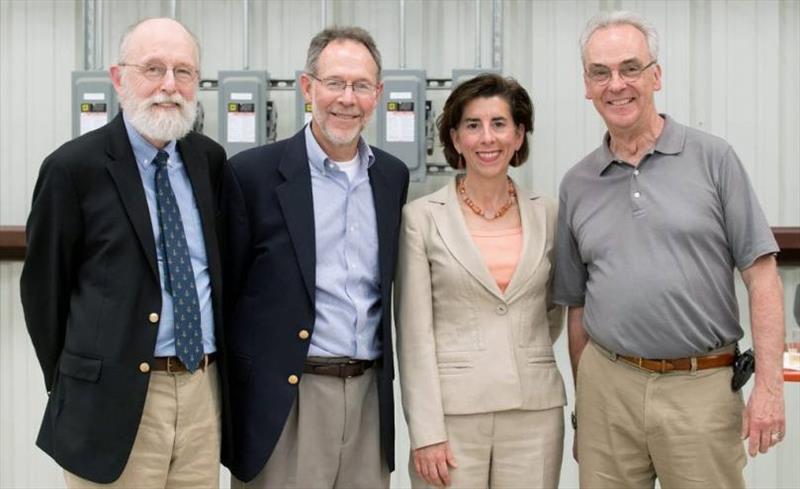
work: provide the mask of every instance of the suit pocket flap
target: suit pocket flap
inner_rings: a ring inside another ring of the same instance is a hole
[[[80,356],[63,350],[61,357],[59,371],[65,375],[75,378],[91,382],[97,382],[99,378],[102,366],[102,359]]]

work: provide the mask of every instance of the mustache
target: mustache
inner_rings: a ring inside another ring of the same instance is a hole
[[[148,99],[148,105],[155,105],[165,103],[172,103],[181,108],[185,105],[186,101],[179,93],[175,93],[171,95],[161,93],[154,95]]]

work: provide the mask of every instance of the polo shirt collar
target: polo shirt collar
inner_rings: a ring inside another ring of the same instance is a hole
[[[308,157],[310,165],[318,171],[324,174],[327,170],[325,162],[330,159],[318,143],[311,129],[311,122],[304,129],[305,133],[306,147]],[[360,166],[368,169],[373,165],[375,158],[373,152],[369,146],[361,136],[359,136],[357,151]]]
[[[664,120],[664,126],[661,133],[657,139],[653,152],[657,152],[663,154],[677,154],[681,153],[684,147],[686,134],[686,127],[678,123],[667,114],[659,114]],[[598,175],[602,175],[608,167],[617,160],[610,148],[610,135],[608,131],[604,135],[602,145],[594,151],[592,155]]]

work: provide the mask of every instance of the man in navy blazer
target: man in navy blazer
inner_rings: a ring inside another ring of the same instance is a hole
[[[399,159],[366,144],[360,136],[381,97],[380,55],[371,36],[361,28],[331,28],[316,34],[309,48],[305,71],[300,80],[305,99],[312,105],[312,122],[290,139],[243,152],[232,158],[223,178],[223,205],[227,240],[223,250],[225,295],[226,336],[230,350],[233,452],[223,462],[232,470],[234,487],[330,488],[339,487],[388,488],[390,471],[394,468],[393,377],[390,294],[394,275],[401,210],[407,195],[408,170]]]
[[[49,397],[36,444],[64,468],[67,487],[218,488],[224,397],[222,308],[221,261],[217,233],[219,191],[226,157],[221,145],[191,130],[195,119],[200,60],[197,40],[180,22],[162,17],[137,22],[123,34],[118,61],[109,70],[124,113],[104,126],[64,144],[45,159],[34,192],[27,228],[28,250],[21,277],[20,291],[26,324],[43,373]]]

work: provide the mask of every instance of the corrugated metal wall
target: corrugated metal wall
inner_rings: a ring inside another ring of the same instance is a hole
[[[800,225],[800,24],[799,0],[691,1],[503,0],[503,73],[516,77],[531,92],[536,108],[536,128],[532,143],[532,159],[516,173],[536,191],[553,195],[564,172],[599,143],[604,128],[590,103],[584,100],[576,39],[589,16],[601,9],[626,8],[643,13],[654,21],[663,39],[659,58],[664,74],[664,88],[657,96],[657,106],[678,120],[729,139],[745,163],[772,226]],[[83,2],[79,0],[0,0],[0,225],[23,224],[30,206],[30,197],[42,158],[70,137],[70,71],[83,68]],[[19,263],[0,262],[0,487],[52,487],[62,485],[60,470],[33,445],[45,397],[41,376],[25,331],[18,296]],[[406,67],[426,69],[429,77],[449,77],[453,68],[474,68],[476,10],[474,1],[438,0],[406,2]],[[303,64],[308,41],[322,26],[322,1],[250,1],[250,68],[268,70],[273,78],[290,79]],[[238,0],[177,0],[177,16],[199,36],[203,49],[202,76],[215,79],[217,70],[243,67],[242,2]],[[327,1],[327,23],[362,25],[374,34],[388,69],[398,67],[400,60],[399,2],[387,0]],[[746,473],[751,487],[800,487],[800,384],[787,384],[788,437],[779,450],[750,462]],[[170,0],[104,0],[102,5],[103,68],[116,58],[118,40],[125,27],[142,17],[170,14]],[[294,133],[293,93],[274,93],[279,112],[279,138]],[[491,65],[491,0],[480,2],[482,66]],[[392,486],[408,487],[404,455],[408,444],[402,417],[398,409],[398,468]],[[782,270],[788,308],[800,274],[797,268]],[[566,455],[561,486],[577,487],[576,464]],[[439,178],[412,187],[412,195],[424,194],[443,183]],[[205,92],[201,95],[209,117],[215,115],[216,94]],[[564,338],[558,342],[557,358],[564,372],[569,372]],[[440,106],[446,93],[437,92],[429,96]],[[216,135],[216,123],[207,120],[210,135]],[[740,290],[744,316],[747,296]]]

